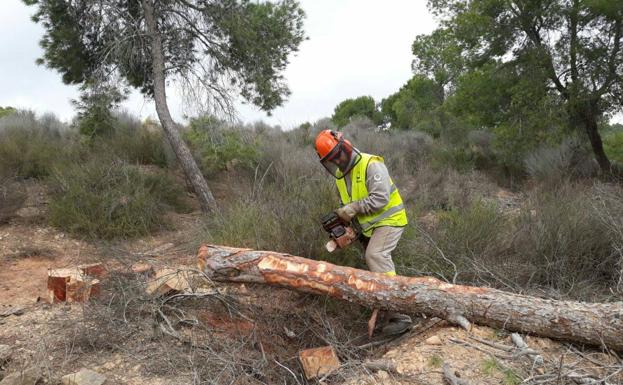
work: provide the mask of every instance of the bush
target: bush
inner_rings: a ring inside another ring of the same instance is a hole
[[[372,120],[365,116],[353,116],[348,122],[348,123],[343,126],[341,130],[347,137],[353,134],[361,131],[365,131],[376,132],[377,130],[377,126]]]
[[[614,284],[618,276],[616,266],[620,261],[611,227],[607,226],[602,213],[594,206],[595,189],[576,183],[565,183],[551,191],[535,190],[528,199],[529,209],[523,211],[517,222],[517,231],[511,245],[512,251],[510,258],[523,262],[523,268],[514,272],[516,280],[525,286],[541,286],[555,289],[558,293],[577,298],[586,298]],[[609,197],[602,197],[611,216],[623,216],[623,207],[616,205]]]
[[[0,118],[15,113],[16,111],[14,108],[10,107],[0,107]]]
[[[4,178],[0,177],[0,224],[7,222],[23,205],[27,197],[26,193],[8,178]]]
[[[486,156],[490,155],[492,152],[492,148],[491,148],[494,135],[488,131],[480,130],[472,130],[467,135],[467,141],[474,151],[481,153]]]
[[[623,130],[617,130],[609,133],[604,136],[604,149],[608,157],[613,161],[619,164],[619,165],[623,165]]]
[[[160,228],[167,227],[163,214],[167,209],[185,210],[184,191],[170,178],[163,174],[149,175],[142,173],[138,167],[118,160],[108,161],[97,157],[84,164],[75,164],[55,171],[52,177],[52,195],[50,205],[50,220],[51,224],[67,232],[91,238],[109,239],[123,237],[128,238],[144,235]]]
[[[448,211],[437,212],[438,224],[433,231],[429,231],[412,223],[413,229],[406,231],[402,243],[395,254],[395,262],[407,271],[429,272],[441,276],[448,281],[473,282],[478,280],[481,267],[498,263],[497,259],[504,246],[503,238],[508,230],[507,218],[500,214],[494,206],[480,201],[474,201],[469,206],[462,208],[454,208]]]
[[[338,206],[336,193],[330,183],[317,183],[303,177],[290,179],[284,186],[275,180],[283,178],[274,176],[266,184],[236,198],[232,204],[224,208],[222,215],[210,218],[206,226],[207,238],[216,243],[246,247],[263,250],[276,250],[310,258],[336,261],[336,258],[345,258],[349,253],[331,256],[323,249],[328,237],[321,227],[320,218]]]
[[[66,127],[51,115],[45,115],[38,120],[32,112],[20,111],[0,118],[0,175],[13,176],[23,178],[42,178],[48,176],[55,165],[69,157],[74,149],[74,144],[65,134]]]
[[[251,132],[240,128],[226,127],[225,123],[212,117],[202,117],[191,120],[190,129],[185,135],[185,139],[189,142],[202,169],[203,173],[209,176],[213,176],[219,172],[228,169],[252,169],[256,166],[259,155],[256,149],[257,142],[253,139]]]
[[[612,242],[612,253],[609,257],[614,263],[613,275],[611,283],[612,291],[620,295],[623,294],[623,190],[617,186],[613,185],[597,185],[594,189],[594,200],[592,204],[599,219],[605,228],[607,236],[609,236]]]
[[[565,140],[560,145],[554,146],[544,146],[529,154],[524,161],[525,168],[530,177],[540,182],[557,183],[566,179],[581,177],[586,177],[594,174],[597,170],[595,163],[583,146],[574,140]]]
[[[155,126],[146,124],[144,125],[137,119],[125,113],[120,113],[115,116],[113,123],[113,130],[110,135],[104,136],[97,136],[91,139],[94,150],[107,154],[111,154],[130,163],[147,165],[152,164],[164,168],[174,164],[174,155],[159,126]]]
[[[78,100],[72,101],[77,110],[77,117],[75,125],[79,133],[85,137],[91,139],[100,136],[110,136],[114,134],[116,119],[113,113],[114,108],[126,97],[125,92],[118,89],[115,85],[104,82],[87,82],[81,86],[81,94]]]
[[[467,146],[441,145],[440,146],[436,146],[432,154],[431,164],[434,169],[439,170],[449,167],[460,172],[467,172],[476,168],[476,159],[477,155]]]

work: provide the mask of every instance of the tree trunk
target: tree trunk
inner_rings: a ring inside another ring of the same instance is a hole
[[[609,175],[613,172],[611,163],[604,151],[602,139],[599,133],[598,120],[599,114],[597,110],[596,102],[586,101],[579,108],[580,121],[583,123],[584,127],[590,141],[593,152],[603,174],[605,175]]]
[[[153,91],[157,114],[162,125],[166,136],[172,147],[183,169],[187,179],[192,187],[200,203],[202,211],[205,213],[218,211],[218,206],[207,184],[188,147],[182,139],[178,130],[170,114],[166,99],[165,68],[164,55],[161,38],[154,13],[153,0],[143,0],[142,5],[145,17],[146,26],[151,42],[152,67],[153,79]]]
[[[498,328],[593,345],[604,345],[616,350],[623,350],[623,302],[593,304],[579,302],[551,300],[510,293],[490,288],[453,285],[431,277],[389,277],[385,275],[274,252],[204,245],[199,249],[198,268],[215,281],[258,283],[277,285],[301,291],[330,296],[353,302],[367,307],[412,313],[422,313],[448,320],[456,320],[462,316],[475,323]]]
[[[601,137],[598,131],[598,126],[595,117],[591,117],[589,121],[585,122],[585,126],[587,134],[588,134],[595,157],[602,171],[605,175],[609,175],[612,171],[611,163],[604,151],[603,144]]]

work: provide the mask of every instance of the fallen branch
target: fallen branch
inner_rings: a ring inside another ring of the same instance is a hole
[[[603,345],[615,350],[623,351],[623,302],[605,303],[588,303],[552,300],[510,293],[490,288],[453,285],[431,277],[389,277],[385,275],[274,252],[205,245],[200,248],[198,259],[199,267],[211,280],[222,281],[259,283],[277,285],[305,292],[331,296],[353,302],[370,308],[424,314],[448,320],[460,316],[473,323],[546,337],[594,345]]]
[[[527,355],[532,358],[535,365],[543,365],[544,361],[543,357],[537,352],[530,348],[528,345],[518,333],[511,333],[511,341],[521,350],[517,354],[517,356],[523,355]]]
[[[398,372],[398,371],[395,363],[389,360],[378,359],[380,360],[372,360],[363,362],[362,364],[366,369],[374,371],[378,371],[380,370],[396,374],[402,374]]]
[[[498,353],[496,352],[492,352],[486,349],[474,344],[472,344],[466,341],[455,338],[449,338],[449,341],[453,343],[461,345],[480,351],[486,354],[487,354],[493,358],[498,358],[506,360],[512,359],[514,357],[511,355]]]

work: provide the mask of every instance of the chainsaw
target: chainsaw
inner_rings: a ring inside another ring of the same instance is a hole
[[[325,231],[329,234],[330,238],[325,247],[329,252],[333,252],[338,248],[345,248],[359,238],[359,232],[356,223],[353,221],[350,225],[342,220],[335,212],[330,212],[321,218],[322,225]]]

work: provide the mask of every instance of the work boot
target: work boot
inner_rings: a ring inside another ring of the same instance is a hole
[[[398,335],[403,333],[407,331],[412,324],[411,317],[405,314],[397,313],[393,313],[388,315],[388,320],[387,324],[383,326],[382,330],[381,330],[384,335]]]

